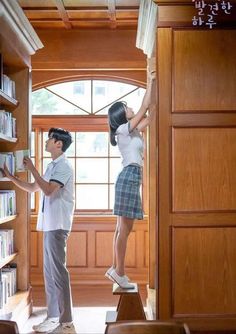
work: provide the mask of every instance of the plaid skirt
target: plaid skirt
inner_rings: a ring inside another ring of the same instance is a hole
[[[116,181],[115,188],[115,201],[113,213],[118,216],[122,216],[133,219],[143,219],[143,213],[141,199],[140,195],[141,175],[141,167],[134,165],[125,166],[118,176]]]

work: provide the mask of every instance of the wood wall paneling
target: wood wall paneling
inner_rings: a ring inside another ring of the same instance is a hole
[[[67,262],[67,267],[87,267],[87,262],[88,254],[87,256],[88,250],[88,244],[87,231],[83,231],[79,232],[78,231],[74,231],[70,236],[68,240]]]
[[[36,55],[32,57],[33,80],[33,89],[35,89],[59,82],[90,78],[98,78],[102,79],[111,78],[115,80],[127,82],[133,82],[143,86],[146,81],[146,64],[145,55],[135,47],[136,32],[131,30],[113,31],[105,30],[97,31],[95,35],[93,30],[81,31],[59,31],[58,30],[39,30],[38,32],[45,46],[40,52],[39,56]]]
[[[115,217],[77,217],[74,218],[73,228],[68,240],[68,246],[67,265],[71,275],[71,281],[72,285],[83,284],[110,284],[110,281],[105,278],[104,274],[107,269],[112,263],[112,243],[115,227]],[[136,222],[133,231],[128,240],[126,259],[127,274],[134,280],[142,284],[147,284],[147,265],[148,261],[146,253],[146,247],[148,247],[147,233],[147,220]],[[36,231],[36,216],[31,217],[31,246],[32,250],[31,263],[31,284],[35,286],[43,284],[43,255],[42,248],[43,244],[42,239],[43,234]]]
[[[159,271],[158,278],[157,305],[157,318],[162,319],[170,319],[170,301],[171,297],[170,284],[170,265],[171,258],[169,234],[169,227],[171,220],[170,212],[171,204],[170,200],[171,196],[170,169],[171,164],[170,147],[170,141],[171,135],[170,128],[171,124],[172,98],[172,74],[171,70],[172,50],[172,30],[168,28],[159,28],[157,34],[157,38],[158,42],[157,47],[157,52],[158,94],[159,98],[158,107],[158,140],[159,144],[158,167],[159,172],[158,175],[158,208],[159,206],[158,219],[159,222],[158,227],[158,267]]]
[[[137,267],[137,260],[138,256],[139,256],[143,257],[144,253],[143,252],[143,248],[140,242],[139,244],[141,249],[139,254],[137,254],[137,247],[138,239],[137,241],[138,232],[135,231],[130,233],[127,245],[127,251],[125,261],[125,265],[127,268],[132,267],[134,268]],[[144,238],[144,235],[143,236]]]
[[[93,30],[78,31],[68,30],[59,31],[55,30],[37,30],[38,33],[45,47],[32,57],[32,63],[33,71],[41,69],[42,70],[48,69],[53,70],[68,69],[75,69],[73,70],[94,68],[101,69],[120,69],[125,68],[127,69],[138,68],[146,69],[146,64],[145,57],[139,49],[135,48],[136,32],[131,30],[112,31],[108,30],[98,30],[95,35]],[[69,57],[68,54],[68,50],[70,50]]]
[[[173,248],[172,271],[173,303],[173,317],[184,316],[209,316],[213,315],[236,316],[236,287],[235,283],[236,279],[236,268],[234,264],[236,260],[236,227],[231,227],[207,228],[173,228]]]
[[[182,30],[175,30],[173,33],[173,112],[187,112],[191,111],[198,112],[212,112],[216,111],[220,112],[233,111],[236,109],[236,79],[236,50],[235,46],[236,36],[236,30],[218,30],[210,31]]]
[[[96,235],[95,258],[96,256],[96,266],[106,267],[110,267],[112,263],[112,256],[113,242],[113,238],[114,232],[97,232]]]
[[[39,265],[38,260],[38,253],[37,249],[39,248],[38,241],[38,236],[37,232],[33,232],[32,230],[31,235],[31,244],[30,259],[30,263],[32,267],[37,267]]]
[[[172,192],[173,206],[173,211],[177,212],[180,211],[218,211],[223,210],[225,211],[236,210],[236,177],[235,173],[236,167],[236,128],[174,128],[172,141],[173,161],[172,165],[173,177],[173,188]]]

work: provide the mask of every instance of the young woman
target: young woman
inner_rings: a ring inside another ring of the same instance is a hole
[[[125,274],[125,267],[124,269],[126,249],[128,237],[133,227],[134,219],[143,219],[143,214],[140,193],[143,159],[143,152],[144,146],[143,139],[140,133],[150,123],[150,112],[148,117],[145,116],[151,102],[151,92],[155,76],[154,72],[150,77],[146,92],[139,111],[135,114],[132,108],[128,107],[125,102],[116,102],[109,108],[108,113],[110,136],[110,141],[113,146],[118,145],[119,150],[122,157],[122,162],[123,168],[116,181],[115,190],[115,195],[114,214],[117,215],[117,225],[113,240],[113,264],[104,275],[118,284],[122,288],[127,289],[134,288],[134,285],[130,283],[128,278]]]

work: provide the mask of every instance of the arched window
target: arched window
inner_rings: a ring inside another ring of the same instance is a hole
[[[66,153],[75,171],[75,190],[76,204],[75,208],[77,212],[106,213],[111,213],[114,201],[114,184],[118,173],[121,168],[121,160],[117,147],[110,146],[107,122],[107,112],[110,105],[117,101],[123,100],[137,112],[139,108],[146,89],[130,84],[105,80],[81,80],[55,84],[35,91],[32,95],[32,144],[31,155],[36,165],[43,174],[50,159],[50,155],[45,150],[44,142],[47,138],[47,134],[50,127],[62,127],[70,131],[73,137],[73,142]],[[32,208],[37,212],[38,204],[38,196],[32,198]]]

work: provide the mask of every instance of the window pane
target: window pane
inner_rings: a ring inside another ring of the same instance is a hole
[[[50,153],[45,150],[46,141],[48,140],[48,132],[43,132],[43,140],[42,144],[43,152],[43,157],[49,157],[51,156]]]
[[[62,98],[49,91],[45,89],[41,89],[32,93],[32,114],[35,115],[67,115],[65,114],[81,115],[88,114],[83,110],[82,110],[78,107],[68,102]],[[87,100],[90,101],[90,99]],[[50,88],[51,89],[52,85]]]
[[[104,132],[79,132],[81,133],[76,133],[76,155],[81,157],[82,156],[86,157],[89,156],[107,156],[108,154],[108,133]]]
[[[30,174],[30,182],[34,182],[34,178],[31,172]],[[33,157],[31,157],[32,162],[35,167],[35,158]]]
[[[137,86],[122,83],[118,82],[108,81],[94,80],[93,83],[93,112],[95,112],[103,108],[114,101],[119,99],[126,94],[132,91]]]
[[[115,186],[114,185],[110,185],[109,187],[110,195],[109,193],[110,197],[110,205],[109,209],[112,210],[113,210],[114,206],[115,189]]]
[[[31,202],[31,210],[35,210],[35,193],[31,193],[30,204]]]
[[[108,181],[108,158],[86,158],[78,159],[77,157],[76,162],[76,182],[83,183],[107,183]]]
[[[72,137],[72,142],[68,149],[67,149],[65,153],[67,157],[74,157],[75,155],[75,132],[70,132]]]
[[[31,210],[34,210],[35,208],[35,193],[33,193],[35,192],[31,193],[31,200],[30,198],[31,206]],[[33,176],[31,172],[30,174],[30,182],[34,182],[35,181]],[[35,167],[35,158],[31,157],[31,159]]]
[[[77,185],[76,188],[76,209],[93,210],[103,210],[108,209],[108,186],[106,185]]]
[[[43,174],[44,174],[48,165],[52,160],[51,158],[43,158]]]
[[[110,161],[110,178],[109,182],[111,183],[115,183],[116,180],[118,175],[122,168],[121,161],[121,159],[119,158],[111,158]]]
[[[75,173],[75,158],[68,158],[68,160],[70,163]]]
[[[31,134],[31,157],[35,156],[35,131],[32,131]]]
[[[139,89],[132,93],[126,96],[125,98],[121,99],[122,100],[126,101],[127,105],[133,109],[135,113],[138,112],[141,106],[144,94],[145,94],[145,89],[141,88],[139,88]]]
[[[83,80],[79,81],[75,81],[57,84],[47,87],[53,92],[54,92],[60,96],[73,103],[80,108],[83,109],[89,113],[91,113],[91,81],[89,80]]]
[[[127,105],[133,109],[135,113],[138,112],[138,111],[141,106],[142,100],[145,93],[145,89],[141,88],[140,88],[135,91],[131,93],[124,97],[120,98],[119,97],[119,101],[126,101]],[[108,110],[111,104],[109,105],[98,112],[98,114],[102,114],[104,115],[108,113]],[[135,87],[136,86],[132,86],[133,90]],[[110,102],[113,103],[113,101]]]
[[[116,157],[120,157],[121,155],[118,148],[118,145],[114,146],[113,147],[110,143],[109,146],[110,152],[110,156]]]

